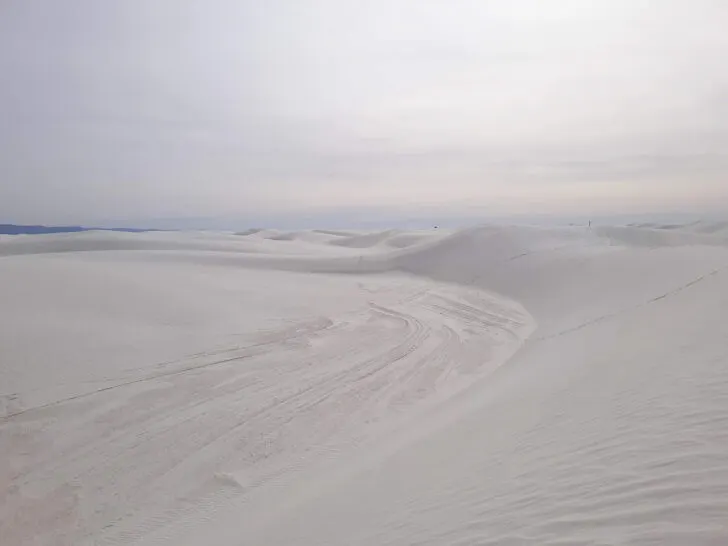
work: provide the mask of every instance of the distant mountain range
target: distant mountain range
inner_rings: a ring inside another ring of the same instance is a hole
[[[30,225],[0,224],[0,234],[8,234],[12,235],[21,234],[39,234],[62,233],[80,232],[92,230],[127,232],[135,233],[151,231],[160,231],[162,230],[133,228],[104,228],[73,226],[52,226]]]

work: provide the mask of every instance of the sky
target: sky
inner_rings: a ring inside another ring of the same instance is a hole
[[[721,0],[193,0],[2,0],[0,8],[0,222],[93,225],[175,223],[201,225],[250,219],[271,224],[292,218],[341,224],[349,218],[464,217],[682,212],[717,213],[728,208],[728,2]]]

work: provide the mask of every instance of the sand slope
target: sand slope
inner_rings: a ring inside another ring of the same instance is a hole
[[[0,239],[0,347],[0,457],[9,463],[0,470],[0,536],[10,544],[351,545],[390,544],[726,544],[728,538],[728,321],[728,246],[710,229],[644,227],[550,229],[489,226],[457,232],[249,232],[244,235],[148,233],[128,234],[90,233]]]

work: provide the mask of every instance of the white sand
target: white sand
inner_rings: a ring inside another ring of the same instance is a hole
[[[3,237],[0,248],[0,544],[14,545],[443,545],[728,545],[728,250],[724,224],[554,229],[486,227],[458,232],[251,232],[246,234],[96,233]]]

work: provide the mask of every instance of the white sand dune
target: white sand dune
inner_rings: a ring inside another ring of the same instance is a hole
[[[192,233],[87,233],[0,238],[0,543],[12,545],[469,545],[728,545],[728,246],[717,228],[647,226],[555,229],[489,226],[450,233],[389,231],[377,233],[252,231],[243,235]]]
[[[686,227],[690,230],[699,233],[724,236],[724,237],[728,237],[728,221],[698,221]]]
[[[264,239],[276,241],[299,241],[319,243],[323,243],[332,241],[344,236],[349,236],[348,234],[344,235],[338,232],[331,232],[323,230],[314,230],[296,231],[290,232],[266,229],[252,229],[237,233],[234,235],[247,237],[251,239]]]
[[[349,237],[357,234],[358,233],[353,231],[335,230],[316,229],[311,231],[315,233],[320,233],[330,235],[341,237]]]
[[[353,235],[349,237],[334,239],[331,243],[339,246],[357,248],[367,248],[384,243],[384,242],[401,232],[397,230],[386,230],[386,231]]]
[[[728,239],[728,221],[702,220],[684,224],[663,224],[649,223],[633,224],[632,227],[649,228],[659,230],[674,230],[678,231],[723,237]]]

